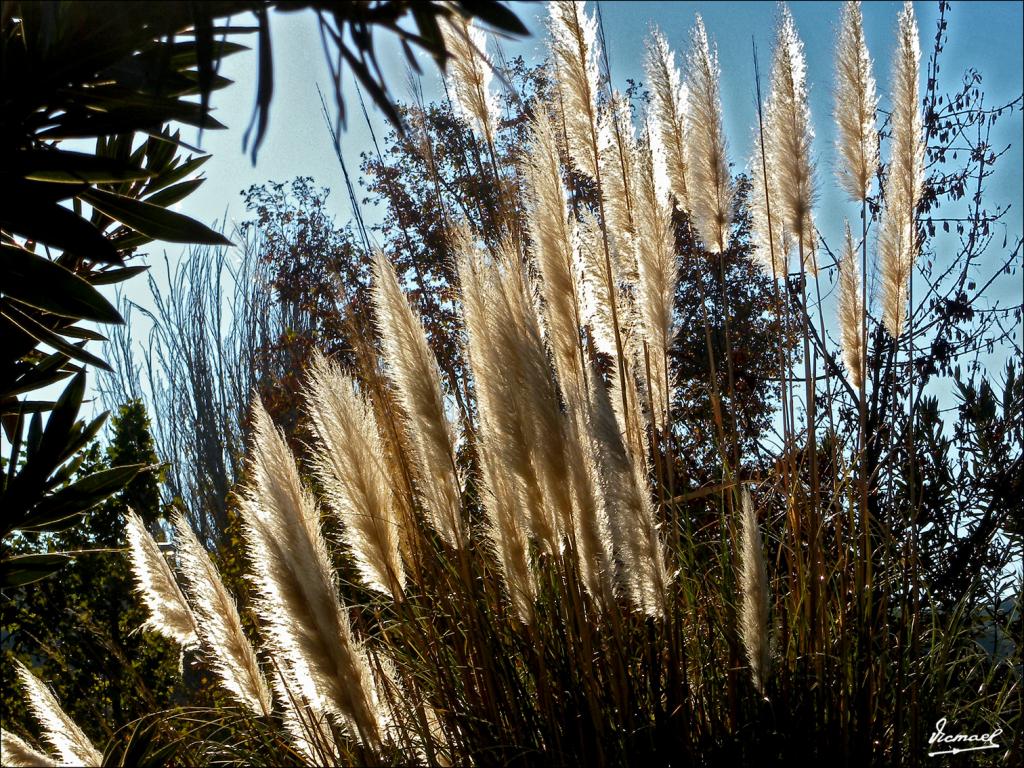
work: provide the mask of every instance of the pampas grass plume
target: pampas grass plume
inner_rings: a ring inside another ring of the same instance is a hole
[[[498,118],[498,108],[490,86],[493,76],[492,65],[486,54],[486,35],[481,29],[458,14],[440,17],[439,22],[449,58],[446,63],[446,75],[455,109],[489,145],[493,146]]]
[[[876,84],[872,72],[872,63],[865,41],[860,3],[850,0],[843,5],[838,38],[836,59],[837,69],[834,113],[839,134],[837,145],[840,161],[836,169],[839,182],[852,200],[861,201],[866,199],[870,190],[871,180],[878,164],[878,145],[875,123],[877,104]]]
[[[623,563],[621,576],[627,595],[635,608],[651,616],[663,615],[665,608],[665,591],[669,578],[654,516],[654,510],[644,468],[635,460],[626,444],[613,404],[618,401],[618,394],[610,391],[596,374],[592,374],[590,388],[592,398],[593,426],[601,473],[604,479],[604,494],[608,508],[608,519],[615,556]]]
[[[236,603],[223,583],[210,555],[198,540],[184,516],[178,512],[173,521],[184,583],[198,620],[198,631],[205,654],[226,689],[241,703],[257,715],[268,715],[272,710],[271,696],[253,648],[244,632]]]
[[[679,270],[675,254],[675,235],[672,222],[671,204],[665,192],[659,192],[654,170],[653,157],[649,149],[638,153],[636,184],[638,231],[636,242],[637,267],[636,306],[639,328],[647,349],[635,363],[642,372],[649,366],[651,373],[650,411],[657,426],[663,428],[666,424],[668,403],[671,389],[670,372],[666,366],[669,353],[675,334],[673,310]]]
[[[459,271],[464,315],[469,341],[469,357],[476,387],[482,427],[480,438],[494,452],[495,459],[514,474],[530,519],[531,533],[547,552],[557,552],[571,506],[564,457],[561,453],[561,418],[533,302],[519,262],[508,253],[497,262],[486,263],[476,254],[463,254]],[[514,391],[530,392],[530,397],[510,396]]]
[[[728,242],[733,192],[728,169],[719,84],[720,74],[717,52],[710,44],[702,18],[698,15],[691,36],[691,48],[687,60],[688,70],[689,108],[687,125],[689,170],[688,193],[692,218],[706,249],[714,253],[724,250]]]
[[[365,653],[352,635],[348,615],[339,599],[327,546],[320,528],[319,513],[312,497],[302,486],[295,460],[284,438],[259,401],[253,405],[253,446],[249,469],[250,479],[241,496],[244,533],[253,567],[252,580],[259,594],[255,606],[271,648],[290,683],[299,687],[297,694],[311,702],[315,710],[325,709],[335,717],[337,723],[353,725],[361,741],[373,748],[381,742],[378,716],[372,704],[372,680]]]
[[[862,376],[863,350],[861,280],[857,257],[848,221],[845,227],[844,249],[840,263],[838,317],[841,333],[841,343],[843,358],[851,384],[859,391],[863,385]]]
[[[757,522],[756,514],[748,492],[744,488],[741,499],[740,554],[740,573],[739,584],[741,595],[740,618],[740,631],[755,686],[763,693],[769,663],[768,616],[768,595],[767,574],[763,551],[762,538]]]
[[[879,253],[883,293],[883,318],[886,329],[894,339],[901,335],[906,313],[908,286],[916,255],[915,213],[923,182],[924,150],[922,120],[918,96],[919,85],[920,49],[917,25],[912,4],[908,1],[899,15],[896,55],[893,74],[891,123],[892,129],[892,151],[884,188],[885,205],[880,226]]]
[[[322,447],[314,459],[314,466],[331,507],[337,512],[344,526],[343,537],[354,557],[361,576],[368,586],[400,600],[405,573],[400,554],[399,537],[400,526],[391,494],[388,466],[372,404],[357,388],[355,380],[318,353],[314,358],[309,373],[307,403],[314,431]]]
[[[530,146],[523,162],[523,174],[526,181],[528,218],[533,254],[540,276],[540,291],[544,301],[545,325],[560,383],[567,397],[579,399],[583,397],[585,385],[580,343],[581,303],[573,270],[574,262],[573,248],[575,223],[568,215],[565,189],[562,183],[557,139],[551,120],[542,104],[535,104],[530,136]]]
[[[762,152],[762,135],[756,135],[754,141],[755,153],[750,162],[751,172],[751,214],[754,251],[752,258],[765,274],[775,280],[785,278],[788,273],[789,255],[792,248],[792,241],[779,216],[777,179],[778,175],[773,156],[768,152],[767,135],[771,130],[767,117],[762,128],[764,135],[764,148]]]
[[[54,759],[45,754],[34,749],[16,735],[3,729],[0,733],[0,764],[9,768],[50,768],[57,765]]]
[[[93,766],[97,768],[102,765],[103,759],[101,754],[75,722],[63,711],[56,699],[47,687],[20,662],[16,660],[14,662],[18,677],[25,691],[30,711],[41,726],[44,740],[52,748],[61,764],[71,766]]]
[[[795,241],[802,244],[805,268],[815,273],[816,265],[814,260],[815,232],[812,211],[816,195],[815,172],[811,154],[814,135],[808,103],[804,49],[789,9],[783,4],[777,33],[772,67],[770,95],[768,101],[765,137],[770,169],[775,177],[769,186],[777,195],[772,198],[773,210],[778,212],[782,225]]]
[[[149,614],[144,626],[186,647],[197,643],[197,629],[195,617],[175,579],[172,571],[159,547],[150,534],[140,516],[130,510],[126,516],[126,531],[131,557],[131,565],[136,584],[136,590],[147,607]]]
[[[439,367],[435,356],[429,346],[421,323],[401,290],[394,270],[383,253],[377,251],[374,262],[374,279],[372,296],[377,325],[382,340],[387,374],[394,387],[405,418],[419,481],[418,486],[429,522],[450,546],[458,548],[467,545],[468,535],[461,513],[461,485],[455,462],[455,434],[446,414]]]
[[[679,209],[689,209],[687,139],[687,116],[689,95],[675,62],[675,56],[662,32],[654,29],[645,60],[645,71],[651,91],[652,120],[653,128],[650,132],[650,139],[655,155],[662,154],[669,186]]]
[[[597,18],[586,13],[585,4],[582,0],[551,0],[548,5],[549,17],[548,25],[555,68],[555,83],[560,103],[569,153],[579,170],[596,179],[598,175],[598,158],[595,152],[598,127],[597,101],[598,87],[597,44]]]

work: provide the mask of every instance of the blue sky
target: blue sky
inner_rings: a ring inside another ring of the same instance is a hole
[[[276,87],[268,135],[254,167],[242,148],[242,135],[250,117],[255,89],[255,54],[245,52],[225,61],[223,72],[237,83],[214,95],[213,103],[227,131],[205,133],[201,146],[214,155],[206,166],[207,184],[183,204],[183,211],[207,221],[222,218],[226,210],[230,221],[245,218],[239,191],[253,184],[308,175],[335,190],[332,202],[339,221],[349,218],[341,174],[320,111],[316,83],[329,90],[329,79],[314,18],[304,14],[271,14]],[[658,24],[680,55],[685,48],[695,15],[699,12],[719,49],[724,113],[734,171],[744,170],[751,147],[751,132],[756,120],[751,41],[757,42],[763,73],[769,68],[777,7],[774,2],[605,2],[601,2],[614,85],[622,87],[628,78],[643,80],[642,54],[651,25]],[[981,71],[991,103],[1009,101],[1022,91],[1024,4],[1012,2],[952,4],[943,74],[959,82],[959,74],[970,65]],[[812,114],[817,134],[815,146],[822,192],[819,210],[835,216],[844,206],[832,180],[832,95],[834,37],[841,4],[832,2],[796,2],[790,6],[807,52]],[[863,8],[867,40],[875,63],[875,75],[885,108],[899,2],[867,2]],[[545,56],[544,23],[546,9],[543,3],[511,4],[533,33],[529,39],[504,44],[507,51],[537,62]],[[1018,141],[989,190],[993,198],[1015,201],[1011,232],[1020,232],[1022,147]],[[347,81],[346,94],[353,110],[341,145],[351,168],[358,168],[358,154],[369,146],[368,133]],[[395,46],[382,39],[386,74],[396,96],[406,97],[404,63]],[[938,14],[938,2],[915,3],[925,60],[930,50]],[[1022,130],[1019,113],[1002,121],[1001,142],[1012,143]],[[428,99],[437,92],[438,78],[429,60],[424,60],[424,89]]]
[[[217,117],[229,130],[204,133],[201,146],[214,155],[205,167],[207,182],[180,206],[182,211],[206,222],[240,222],[246,215],[240,192],[251,185],[308,175],[333,190],[330,205],[339,225],[351,218],[341,172],[320,109],[316,83],[330,93],[330,82],[314,17],[302,14],[271,14],[276,86],[268,133],[255,166],[242,148],[242,136],[249,121],[255,93],[255,53],[245,52],[224,61],[222,73],[237,82],[212,97]],[[601,2],[614,86],[623,88],[628,78],[643,80],[642,61],[650,26],[658,24],[679,56],[685,51],[695,15],[699,12],[718,47],[722,72],[721,90],[733,172],[746,171],[756,117],[751,40],[757,43],[763,74],[769,70],[777,11],[775,2]],[[947,14],[949,26],[941,76],[952,91],[968,66],[980,71],[989,105],[1011,101],[1022,92],[1024,22],[1021,2],[954,2]],[[846,201],[834,181],[832,100],[834,39],[841,8],[837,2],[796,2],[790,6],[806,50],[820,194],[815,218],[827,241],[838,244],[844,216],[856,220],[860,209]],[[987,199],[1011,204],[1005,231],[1012,244],[1022,232],[1024,157],[1021,145],[1021,111],[1001,119],[993,145],[1015,144],[988,185]],[[889,76],[899,2],[867,2],[863,7],[867,40],[874,62],[882,109],[888,108]],[[515,3],[511,5],[533,34],[528,39],[503,43],[506,53],[537,62],[546,56],[545,3]],[[351,171],[358,169],[359,153],[370,147],[368,131],[360,113],[349,77],[344,84],[350,117],[341,145]],[[388,83],[399,100],[407,97],[404,58],[384,34],[379,49]],[[914,3],[920,29],[923,62],[927,61],[935,36],[938,2]],[[439,77],[431,61],[423,58],[424,92],[428,101],[439,93]],[[1008,279],[992,297],[1006,303],[1021,302],[1021,284]],[[146,306],[148,293],[144,280],[136,279],[128,287],[128,296]],[[163,247],[155,246],[147,259],[162,276]],[[165,247],[172,264],[183,253],[179,246]],[[379,132],[387,127],[378,113],[372,117]],[[934,245],[940,253],[946,246],[939,240]],[[375,217],[372,211],[363,211],[371,222]]]

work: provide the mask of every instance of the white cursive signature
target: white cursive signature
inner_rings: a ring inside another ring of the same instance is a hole
[[[970,751],[999,748],[994,739],[1002,733],[1001,727],[990,733],[978,735],[972,734],[945,734],[945,727],[948,719],[944,717],[937,721],[934,731],[929,740],[930,745],[964,744],[969,746],[954,746],[948,749],[942,749],[928,752],[929,757],[947,754],[957,754]]]

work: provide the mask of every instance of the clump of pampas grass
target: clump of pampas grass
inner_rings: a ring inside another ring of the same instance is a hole
[[[373,749],[381,742],[380,716],[373,704],[372,679],[365,652],[352,635],[348,615],[339,598],[327,546],[320,528],[319,511],[311,494],[303,488],[296,464],[284,438],[259,403],[253,408],[253,447],[249,470],[251,478],[242,495],[244,534],[253,566],[252,580],[258,592],[256,610],[269,645],[280,665],[286,688],[294,689],[316,709],[329,713],[338,725],[352,727],[360,741]]]
[[[644,63],[652,93],[645,121],[636,126],[631,103],[599,80],[597,22],[580,2],[550,4],[551,71],[524,74],[535,98],[524,113],[498,123],[491,103],[484,41],[461,17],[441,21],[451,53],[447,75],[454,106],[492,150],[491,163],[461,165],[465,147],[432,147],[430,121],[452,128],[446,113],[414,114],[420,147],[398,146],[434,186],[427,226],[446,241],[423,291],[438,291],[430,338],[404,281],[381,250],[372,253],[371,329],[357,329],[359,367],[351,372],[314,354],[302,396],[312,436],[298,461],[262,406],[253,408],[250,456],[237,491],[259,641],[245,637],[238,609],[206,551],[180,514],[174,517],[177,569],[170,566],[137,517],[128,522],[151,627],[200,649],[237,705],[230,716],[199,723],[200,756],[255,756],[319,765],[554,762],[606,765],[670,757],[686,765],[751,751],[807,731],[815,758],[849,744],[864,765],[886,762],[915,737],[901,727],[879,729],[903,702],[926,701],[943,681],[926,672],[935,657],[907,651],[932,642],[913,605],[915,540],[873,526],[870,502],[901,498],[870,471],[864,390],[864,284],[847,224],[836,288],[842,356],[851,386],[838,379],[825,323],[813,337],[804,272],[813,270],[815,170],[803,48],[788,10],[781,10],[763,131],[755,136],[752,237],[764,272],[784,278],[794,250],[805,256],[794,281],[733,286],[750,276],[736,254],[747,246],[745,218],[735,222],[716,53],[698,18],[682,78],[665,36],[655,31]],[[848,4],[838,39],[839,173],[843,189],[865,206],[877,160],[874,89],[858,6]],[[913,189],[898,183],[902,169],[914,170],[911,12],[904,10],[889,177],[880,252],[900,269]],[[806,450],[796,446],[798,398],[785,369],[804,334]],[[686,301],[704,316],[709,377],[693,365],[704,351],[679,348],[676,330],[693,323]],[[4,733],[5,764],[68,762]],[[783,411],[779,443],[751,436],[771,429],[773,404]],[[815,437],[815,403],[830,405],[826,440]],[[705,284],[723,289],[713,334]],[[851,398],[861,400],[861,440],[851,442]],[[770,359],[777,340],[782,396],[774,400]],[[724,402],[715,363],[719,344],[730,391]],[[886,361],[879,355],[870,370],[888,385]],[[716,264],[679,257],[709,250]],[[365,315],[362,300],[352,298],[352,320]],[[745,489],[756,482],[760,514]],[[880,423],[892,398],[877,398]],[[80,734],[51,713],[63,733]],[[710,400],[710,415],[690,407]],[[82,762],[97,761],[80,743]]]
[[[196,537],[183,514],[174,515],[175,547],[181,562],[181,570],[186,592],[195,611],[201,648],[226,689],[241,703],[257,715],[267,716],[272,710],[271,696],[255,651],[244,632],[236,603],[224,584],[209,554]]]

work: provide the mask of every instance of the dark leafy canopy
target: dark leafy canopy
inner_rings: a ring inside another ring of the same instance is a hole
[[[72,525],[86,510],[130,480],[138,468],[117,468],[82,481],[85,485],[61,497],[56,489],[79,467],[74,457],[102,425],[103,416],[87,425],[77,419],[85,385],[85,365],[107,366],[83,347],[88,340],[104,341],[104,335],[78,325],[82,321],[120,324],[121,316],[94,286],[121,282],[142,269],[124,265],[135,250],[153,240],[219,245],[229,244],[221,234],[168,208],[195,190],[203,180],[193,177],[207,157],[178,154],[188,147],[168,125],[176,123],[204,130],[224,127],[209,115],[210,93],[231,83],[216,72],[221,58],[246,48],[231,38],[256,31],[259,51],[259,86],[250,134],[254,158],[266,130],[273,85],[268,10],[314,9],[331,62],[339,113],[344,117],[341,89],[342,64],[347,64],[385,114],[399,122],[375,55],[373,29],[378,26],[397,35],[414,69],[413,45],[431,54],[440,65],[447,59],[437,17],[454,13],[483,20],[499,31],[525,34],[525,28],[503,6],[458,2],[265,3],[249,2],[167,3],[139,2],[4,2],[0,8],[0,183],[5,202],[0,215],[0,419],[11,449],[0,474],[0,538],[16,530]],[[4,583],[31,580],[60,566],[60,558],[38,555],[4,567]],[[57,402],[27,397],[72,376]],[[256,27],[237,27],[224,20],[250,11],[256,15]],[[66,140],[95,141],[95,152],[71,151],[60,146]],[[411,16],[415,32],[402,25]],[[53,411],[44,428],[42,414]]]
[[[89,340],[104,341],[104,335],[80,323],[118,324],[122,317],[95,286],[121,282],[143,269],[125,264],[135,250],[152,241],[227,243],[225,238],[202,224],[166,209],[193,191],[202,181],[194,176],[207,157],[181,153],[180,133],[169,130],[169,123],[215,128],[205,109],[188,98],[199,91],[198,42],[179,39],[191,22],[172,7],[157,17],[154,6],[56,3],[4,3],[0,15],[0,93],[0,186],[5,202],[0,211],[0,419],[10,448],[0,473],[0,537],[16,531],[58,531],[74,525],[84,512],[124,487],[143,467],[137,463],[103,467],[83,475],[83,450],[104,423],[105,414],[87,423],[78,417],[86,387],[86,366],[108,367],[84,346]],[[3,561],[2,583],[5,588],[34,581],[61,566],[67,558],[39,552]],[[93,141],[94,152],[65,149],[65,140]],[[64,389],[54,401],[43,395],[64,380]],[[207,90],[227,84],[217,79],[206,82]],[[220,56],[242,48],[222,44]]]

